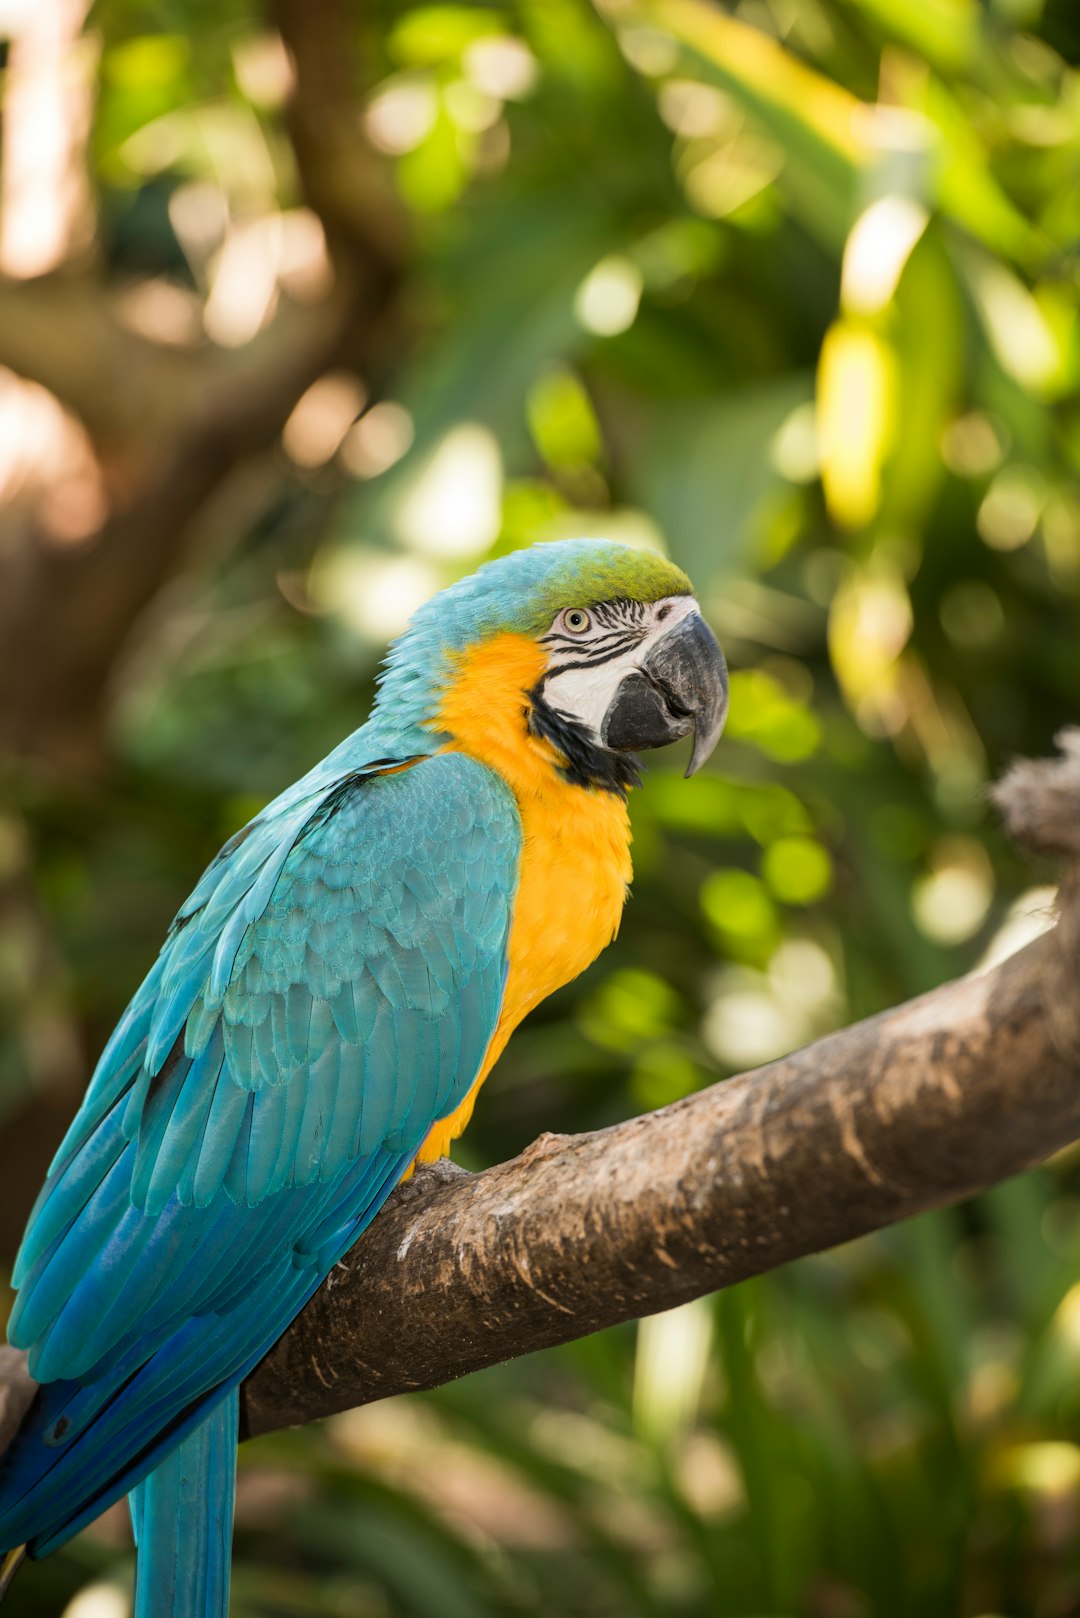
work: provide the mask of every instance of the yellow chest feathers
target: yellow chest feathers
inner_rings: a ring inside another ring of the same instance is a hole
[[[468,1121],[477,1091],[520,1020],[549,994],[578,975],[616,935],[631,875],[629,820],[624,800],[610,793],[571,785],[558,772],[559,757],[550,744],[527,731],[525,693],[535,685],[544,668],[545,654],[533,641],[509,634],[494,638],[464,657],[439,714],[439,728],[454,738],[450,745],[494,769],[513,790],[522,820],[523,847],[509,948],[509,970],[500,1019],[478,1079],[463,1106],[433,1130],[420,1155],[425,1161],[443,1154]]]

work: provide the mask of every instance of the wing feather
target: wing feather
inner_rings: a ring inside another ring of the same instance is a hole
[[[187,1072],[179,1095],[166,1119],[155,1154],[146,1161],[146,1133],[140,1130],[135,1172],[131,1197],[151,1214],[161,1212],[174,1190],[180,1188],[185,1165],[195,1156],[207,1130],[211,1113],[221,1088],[219,1080],[224,1058],[224,1040],[219,1026],[200,1054],[187,1062]],[[140,1159],[145,1163],[146,1178],[140,1181]]]
[[[60,1541],[150,1468],[158,1433],[180,1434],[199,1402],[233,1382],[266,1350],[375,1212],[436,1121],[458,1105],[472,1085],[498,1020],[521,838],[517,809],[501,780],[472,760],[445,753],[388,776],[319,772],[262,814],[205,872],[103,1054],[81,1110],[55,1159],[18,1262],[19,1293],[8,1330],[47,1387],[0,1480],[0,1517],[41,1549]]]

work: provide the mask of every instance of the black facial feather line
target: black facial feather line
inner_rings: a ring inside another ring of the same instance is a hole
[[[606,791],[625,800],[630,788],[642,784],[641,763],[633,753],[619,753],[606,749],[594,741],[586,727],[573,717],[554,708],[546,701],[541,682],[528,693],[527,721],[530,732],[550,742],[566,761],[558,772],[569,784]]]

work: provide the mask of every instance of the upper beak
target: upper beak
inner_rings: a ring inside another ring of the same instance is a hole
[[[722,732],[728,705],[728,681],[725,659],[716,638],[699,613],[691,612],[653,644],[639,668],[626,675],[618,686],[602,722],[602,741],[615,751],[631,751],[661,746],[694,732],[694,749],[685,775],[693,775],[711,755]]]

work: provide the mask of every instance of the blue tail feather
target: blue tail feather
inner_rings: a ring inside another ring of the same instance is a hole
[[[211,1409],[204,1419],[128,1496],[138,1552],[135,1618],[226,1618],[228,1608],[239,1405],[239,1392],[235,1389]]]

